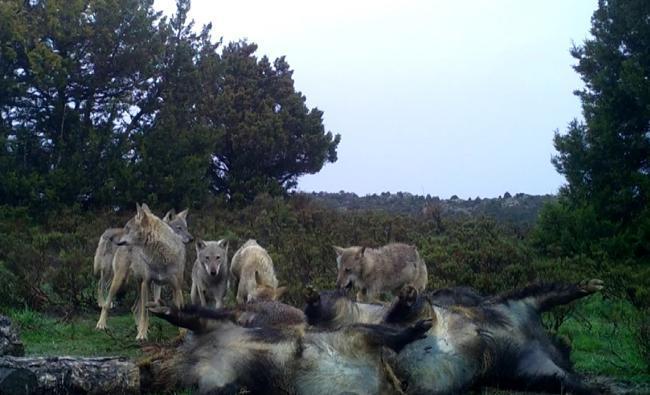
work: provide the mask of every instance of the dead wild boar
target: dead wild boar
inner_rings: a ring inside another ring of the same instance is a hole
[[[254,240],[250,239],[239,248],[233,256],[231,263],[231,272],[234,282],[234,287],[236,294],[236,299],[239,304],[254,300],[258,285],[264,285],[275,289],[279,286],[275,273],[272,260],[267,251],[263,248]]]
[[[356,302],[350,299],[346,291],[342,289],[318,291],[309,285],[304,291],[305,305],[303,310],[310,325],[325,329],[331,329],[356,323],[381,323],[390,307],[385,304]],[[476,306],[483,300],[482,296],[472,288],[466,287],[450,287],[425,292],[425,296],[431,304],[443,306]]]
[[[571,369],[568,354],[557,345],[542,326],[540,313],[558,305],[564,304],[598,291],[604,287],[601,280],[590,280],[575,284],[551,284],[533,285],[494,297],[486,299],[477,306],[436,306],[412,287],[405,287],[386,314],[385,322],[395,324],[407,324],[425,317],[432,317],[433,324],[426,339],[408,345],[390,361],[406,392],[413,394],[445,394],[456,393],[474,385],[489,385],[518,390],[558,393],[566,391],[576,394],[591,394],[596,392],[584,383]]]
[[[152,313],[176,325],[189,329],[193,332],[175,352],[164,354],[162,362],[149,363],[159,371],[151,375],[158,381],[150,388],[159,390],[179,387],[197,387],[200,393],[237,393],[242,386],[252,394],[306,394],[314,395],[347,392],[359,394],[392,394],[397,390],[381,357],[383,348],[387,347],[397,352],[407,344],[422,337],[432,324],[426,319],[406,328],[396,328],[380,325],[359,324],[348,326],[332,332],[307,332],[290,328],[245,328],[232,322],[232,316],[221,311],[189,306],[180,310],[172,307],[155,306],[151,308]]]
[[[303,311],[304,311],[308,323],[313,326],[324,329],[333,329],[352,324],[359,323],[366,323],[373,324],[380,323],[383,319],[386,310],[385,306],[381,304],[356,302],[351,300],[347,295],[346,291],[341,289],[317,292],[313,287],[309,286],[305,290],[304,294],[306,303]]]
[[[196,241],[196,259],[193,266],[192,275],[191,298],[193,304],[210,305],[218,308],[223,306],[223,299],[227,293],[229,275],[228,256],[228,243],[226,240],[212,241],[204,241],[200,239]]]
[[[392,243],[376,249],[357,246],[345,248],[334,246],[337,256],[338,275],[336,284],[338,289],[354,286],[358,289],[357,301],[375,301],[381,293],[390,292],[396,294],[405,284],[412,284],[419,291],[424,291],[428,282],[426,265],[420,257],[416,247],[400,243]]]

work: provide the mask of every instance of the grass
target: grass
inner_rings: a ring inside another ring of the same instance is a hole
[[[571,340],[572,350],[572,360],[577,371],[594,375],[604,375],[637,382],[650,382],[650,370],[640,352],[635,334],[638,327],[639,316],[637,311],[631,304],[622,300],[606,299],[601,295],[595,295],[575,305],[575,309],[560,328],[559,334],[567,337]]]
[[[108,329],[104,331],[98,331],[94,328],[99,314],[76,317],[66,322],[31,310],[15,310],[8,312],[9,317],[19,326],[22,341],[25,345],[27,355],[51,356],[58,355],[93,356],[115,356],[136,357],[141,355],[140,350],[141,344],[135,340],[136,332],[135,323],[132,315],[128,314],[108,316]],[[178,335],[178,329],[166,322],[155,317],[151,317],[149,331],[149,342],[161,342],[169,340]]]

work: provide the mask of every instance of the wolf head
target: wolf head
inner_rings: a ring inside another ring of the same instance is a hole
[[[360,282],[362,272],[363,262],[365,258],[364,254],[366,249],[365,247],[353,247],[343,248],[334,246],[337,256],[337,261],[338,275],[336,284],[337,288],[346,288]]]
[[[257,271],[255,271],[255,280],[257,285],[255,289],[248,294],[247,299],[247,303],[261,301],[273,301],[277,300],[287,291],[287,287],[283,286],[277,288],[265,283]]]
[[[188,209],[186,209],[181,212],[176,214],[174,209],[169,210],[162,220],[169,225],[176,234],[180,236],[184,244],[188,244],[194,240],[193,236],[188,232],[188,227],[186,217],[187,219]]]
[[[159,220],[150,210],[146,204],[142,204],[142,206],[136,203],[136,215],[128,221],[124,228],[124,232],[117,243],[119,245],[136,245],[140,246],[144,245],[147,234],[152,228],[155,221]]]
[[[228,253],[228,242],[224,239],[217,241],[210,241],[206,242],[200,239],[196,240],[196,252],[198,260],[208,274],[212,276],[216,276],[220,273],[222,265],[227,265]]]
[[[105,231],[101,236],[101,238],[113,244],[117,244],[124,233],[124,228],[110,228]]]

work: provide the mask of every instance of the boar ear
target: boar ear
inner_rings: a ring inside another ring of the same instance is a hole
[[[175,215],[175,211],[174,209],[170,209],[165,215],[163,218],[163,221],[167,223],[171,222],[173,218]]]
[[[186,208],[186,209],[177,214],[177,217],[183,220],[186,220],[189,208]]]
[[[279,300],[288,290],[289,289],[285,286],[281,286],[281,287],[276,288],[275,293],[275,300]]]
[[[359,256],[360,255],[362,257],[363,257],[365,252],[366,248],[365,246],[361,247]]]
[[[342,255],[345,249],[341,247],[337,246],[333,246],[333,247],[335,251],[338,256]]]
[[[201,239],[197,239],[195,245],[196,243],[196,247],[197,253],[205,248],[206,248],[206,243]]]

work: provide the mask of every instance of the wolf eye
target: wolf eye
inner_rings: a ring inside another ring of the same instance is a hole
[[[220,258],[220,256],[216,256],[216,260],[219,260]]]
[[[349,272],[347,273],[351,272],[351,268],[347,267],[349,268],[345,268],[345,272]]]

